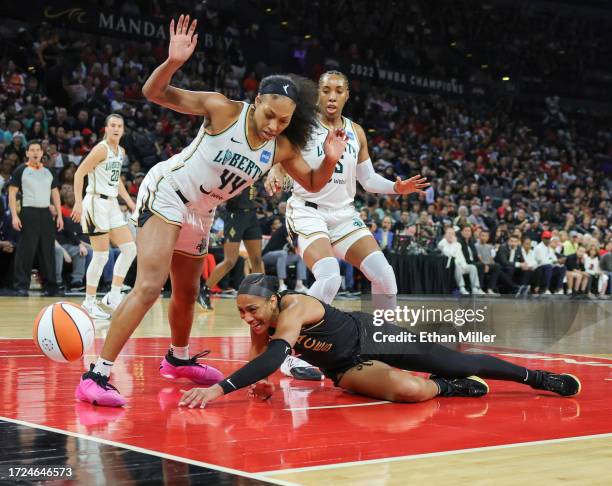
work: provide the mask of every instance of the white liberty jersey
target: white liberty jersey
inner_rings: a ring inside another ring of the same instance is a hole
[[[213,208],[222,202],[235,196],[251,185],[266,173],[273,164],[276,145],[275,139],[266,141],[262,146],[252,148],[247,138],[247,116],[251,105],[243,102],[243,107],[237,120],[220,134],[212,135],[206,132],[203,123],[196,137],[189,146],[168,160],[160,163],[162,173],[189,202],[197,206]]]
[[[110,197],[117,197],[118,193],[118,187],[120,179],[124,156],[120,145],[116,154],[105,139],[100,144],[105,146],[107,153],[106,159],[98,164],[93,171],[88,174],[88,184],[86,189],[86,193],[93,194],[101,194]]]
[[[360,146],[353,124],[348,118],[343,117],[343,127],[346,132],[348,140],[344,153],[338,162],[330,180],[318,193],[312,193],[303,188],[296,180],[293,184],[293,195],[303,200],[312,202],[324,207],[342,207],[353,204],[356,190],[356,168]],[[310,140],[302,153],[304,159],[312,169],[317,169],[321,164],[324,158],[323,145],[329,130],[319,121],[314,129]]]

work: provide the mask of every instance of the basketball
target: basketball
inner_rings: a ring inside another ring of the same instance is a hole
[[[75,304],[67,302],[57,302],[42,309],[36,317],[34,325],[33,338],[36,345],[48,358],[58,362],[70,362],[80,359],[93,344],[95,333],[94,323],[85,310]]]

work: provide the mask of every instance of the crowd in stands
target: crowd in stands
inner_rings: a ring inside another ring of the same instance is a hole
[[[472,100],[392,91],[353,82],[346,114],[366,128],[371,158],[376,169],[390,179],[418,174],[428,177],[433,185],[421,196],[377,196],[357,189],[356,205],[384,251],[397,251],[397,243],[409,241],[405,251],[446,255],[454,258],[458,292],[471,293],[610,293],[612,270],[612,180],[597,157],[612,157],[612,127],[609,120],[563,113],[557,98],[541,99],[541,116],[525,118],[510,102],[491,99]],[[24,161],[27,142],[41,139],[46,156],[44,163],[58,175],[64,220],[68,220],[74,198],[72,183],[77,165],[101,138],[105,116],[112,112],[122,114],[127,124],[121,144],[127,151],[123,177],[130,194],[135,197],[143,177],[154,164],[177,153],[192,140],[202,120],[146,103],[140,88],[152,70],[165,59],[167,44],[100,37],[57,30],[43,23],[35,29],[5,29],[0,61],[0,186],[3,215],[0,231],[0,286],[10,286],[11,257],[19,234],[12,229],[6,196],[8,181],[15,168]],[[369,2],[358,0],[311,9],[318,15],[295,15],[311,2],[272,2],[279,15],[293,11],[292,18],[303,19],[294,32],[320,32],[319,37],[306,42],[295,36],[291,40],[304,51],[295,60],[287,59],[287,68],[312,76],[334,65],[335,53],[367,60],[377,52],[407,68],[450,69],[443,75],[472,75],[472,61],[451,57],[449,39],[477,39],[476,27],[485,36],[493,35],[504,9],[482,20],[486,8],[470,13],[464,2],[449,2],[434,20],[430,6],[421,2],[388,2],[388,8],[369,9]],[[520,25],[523,35],[516,41],[479,43],[481,50],[487,49],[491,68],[512,69],[535,75],[529,68],[547,69],[546,75],[558,74],[576,79],[587,70],[601,67],[601,50],[610,49],[610,41],[590,52],[586,47],[594,40],[583,21],[571,20],[569,25],[580,43],[569,45],[567,40],[546,51],[532,43],[526,56],[519,41],[531,39],[519,8],[510,25]],[[259,79],[273,67],[248,61],[240,41],[227,50],[221,47],[199,52],[173,77],[173,84],[187,89],[220,91],[234,99],[251,100],[256,93]],[[73,264],[68,286],[79,289],[89,252],[86,239],[70,224],[58,239],[57,257]],[[280,203],[288,194],[267,198],[261,187],[258,202],[264,233],[270,235],[274,220],[283,217]],[[216,10],[201,6],[201,15],[222,35],[255,36],[252,24],[242,30],[234,22],[222,23]],[[145,2],[150,15],[165,16],[158,2]],[[215,223],[213,244],[222,240],[222,223]],[[414,16],[415,22],[401,26],[393,17]],[[549,32],[540,32],[539,41],[559,38]],[[358,29],[368,44],[348,35]],[[341,18],[337,25],[329,25],[329,18]],[[472,51],[472,45],[466,42],[461,51]],[[391,35],[395,42],[380,44]],[[578,61],[565,63],[562,55]],[[440,49],[423,49],[439,43]],[[453,14],[455,3],[462,15]],[[347,277],[346,291],[353,285]],[[125,2],[132,9],[138,2]],[[469,20],[480,19],[475,27]]]

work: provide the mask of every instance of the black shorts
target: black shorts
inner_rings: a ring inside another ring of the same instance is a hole
[[[261,228],[255,210],[239,210],[235,211],[229,211],[224,218],[224,234],[227,242],[239,243],[244,240],[261,240],[262,236]]]

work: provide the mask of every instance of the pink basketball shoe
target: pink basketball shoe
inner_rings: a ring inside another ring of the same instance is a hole
[[[187,378],[197,384],[209,386],[217,383],[223,379],[223,375],[219,370],[207,365],[202,365],[197,362],[198,358],[208,355],[210,353],[209,349],[195,355],[189,359],[185,360],[174,357],[170,349],[160,364],[160,374],[164,377],[170,379]]]
[[[109,377],[93,372],[94,364],[90,364],[90,371],[83,374],[80,382],[76,390],[75,395],[78,400],[91,403],[95,405],[113,407],[119,407],[124,405],[126,401],[114,386],[108,383]]]

